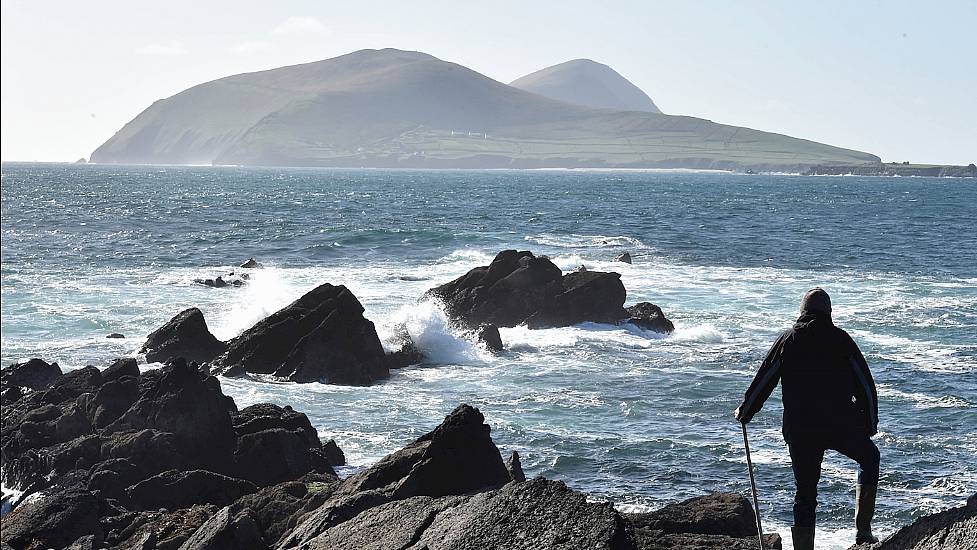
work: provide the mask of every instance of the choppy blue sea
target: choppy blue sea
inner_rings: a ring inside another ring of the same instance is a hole
[[[410,171],[148,167],[4,163],[2,170],[2,363],[38,356],[71,369],[136,353],[145,335],[185,307],[200,306],[217,337],[229,338],[322,282],[346,285],[358,296],[384,339],[396,323],[405,323],[430,362],[395,372],[389,380],[367,388],[222,380],[224,390],[242,406],[266,400],[307,412],[322,437],[336,438],[355,467],[368,465],[433,427],[460,401],[481,407],[504,454],[518,449],[528,474],[556,478],[626,510],[643,510],[712,490],[750,491],[739,426],[730,417],[772,339],[793,322],[801,293],[818,284],[833,295],[836,321],[862,346],[880,389],[882,479],[877,528],[884,535],[922,514],[958,504],[977,490],[977,183],[958,179],[760,176],[701,173],[548,171]],[[417,301],[425,290],[490,261],[495,252],[510,247],[548,255],[566,271],[580,266],[621,272],[630,303],[649,300],[661,306],[678,328],[669,337],[595,323],[553,330],[502,329],[508,351],[493,357],[454,335],[436,305]],[[779,389],[750,426],[765,527],[789,534],[792,477],[780,430]],[[852,522],[854,464],[829,452],[821,479],[819,539],[846,548],[855,537]],[[266,264],[244,288],[214,289],[194,284],[192,280],[224,273],[251,256]],[[633,254],[633,266],[611,261],[624,250]],[[109,332],[123,332],[125,340],[105,339]]]

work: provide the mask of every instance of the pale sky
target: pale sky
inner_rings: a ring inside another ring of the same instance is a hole
[[[963,164],[977,162],[977,0],[924,2],[840,1],[818,2],[651,2],[514,1],[464,2],[279,1],[275,2],[211,1],[134,2],[130,1],[47,2],[34,0],[2,2],[2,160],[73,161],[90,153],[151,103],[196,84],[233,74],[328,58],[360,49],[389,47],[422,51],[466,66],[503,82],[568,59],[589,58],[608,64],[648,93],[664,113],[688,115],[790,135],[878,154],[883,160]]]

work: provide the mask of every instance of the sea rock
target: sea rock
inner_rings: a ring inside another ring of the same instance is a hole
[[[200,467],[219,470],[234,447],[235,435],[229,412],[234,402],[222,394],[216,378],[202,375],[198,370],[181,358],[170,361],[162,370],[155,384],[149,384],[149,392],[140,391],[140,397],[127,411],[105,429],[108,433],[139,430],[150,428],[175,435],[180,448],[194,449]]]
[[[197,550],[238,549],[261,550],[268,547],[255,520],[251,516],[248,510],[233,514],[229,506],[222,509],[197,529],[178,549],[183,550]]]
[[[233,415],[234,431],[237,437],[234,452],[235,470],[241,478],[250,480],[262,487],[297,478],[309,472],[316,472],[336,477],[316,432],[305,414],[296,412],[287,406],[283,408],[270,404],[259,404],[248,407]]]
[[[599,322],[616,322],[628,316],[622,307],[627,293],[617,273],[582,271],[565,274],[546,257],[537,257],[527,251],[506,250],[499,253],[489,266],[477,267],[455,280],[429,290],[427,295],[439,300],[452,320],[468,327],[476,327],[484,323],[491,323],[501,327],[510,327],[526,323],[532,328],[566,326],[586,321]]]
[[[216,288],[239,287],[243,286],[249,278],[248,274],[236,275],[232,272],[226,274],[220,275],[214,278],[199,279],[194,279],[194,283],[206,286]]]
[[[138,548],[147,548],[159,550],[175,550],[193,534],[197,529],[217,512],[218,508],[212,505],[198,505],[189,508],[171,511],[162,510],[133,513],[127,512],[114,516],[103,518],[102,523],[105,529],[109,531],[105,538],[106,544],[113,548],[123,549]]]
[[[433,496],[456,495],[500,486],[510,481],[510,476],[490,435],[491,429],[485,422],[482,413],[476,408],[463,404],[450,413],[439,426],[402,449],[386,456],[373,466],[346,479],[337,491],[342,494],[352,494],[373,489],[382,490],[397,498],[421,495]]]
[[[253,258],[250,258],[244,262],[240,266],[241,268],[252,269],[258,268],[262,268],[264,266]]]
[[[42,390],[50,387],[63,373],[57,363],[48,363],[41,359],[35,358],[23,363],[14,363],[0,371],[0,386],[4,389],[15,386],[28,388],[34,390]]]
[[[188,471],[170,470],[144,480],[128,488],[126,493],[134,507],[144,510],[164,508],[171,509],[188,508],[197,504],[213,504],[217,506],[228,505],[244,495],[256,492],[259,487],[248,481],[230,477],[204,470],[192,470]]]
[[[16,549],[28,548],[64,548],[83,536],[92,535],[97,543],[102,541],[104,535],[99,519],[106,508],[106,503],[91,492],[75,488],[54,487],[47,491],[33,495],[22,502],[1,520],[0,541]]]
[[[261,321],[228,343],[228,351],[213,363],[220,369],[227,369],[240,364],[249,373],[271,374],[297,382],[325,381],[329,383],[363,385],[385,378],[389,375],[388,362],[373,323],[363,317],[364,308],[346,287],[323,284],[304,295],[296,301]]]
[[[506,463],[506,467],[509,472],[511,480],[515,482],[521,482],[526,481],[526,477],[522,469],[520,456],[517,451],[513,451],[510,456],[510,458]]]
[[[341,466],[346,465],[346,460],[345,455],[334,439],[330,439],[322,444],[322,453],[328,463],[332,466]]]
[[[374,506],[306,541],[302,548],[348,550],[366,548],[426,548],[432,550],[472,550],[488,548],[551,548],[630,549],[633,545],[625,525],[610,504],[589,503],[584,495],[574,492],[560,482],[537,479],[526,483],[510,484],[499,489],[472,495],[432,497],[428,496],[415,496]],[[288,541],[281,548],[293,548]]]
[[[625,252],[615,257],[615,261],[621,262],[629,264],[632,264],[632,258],[629,252]]]
[[[747,498],[735,493],[712,493],[706,496],[692,498],[682,502],[668,505],[654,512],[628,515],[629,520],[635,525],[645,529],[655,529],[667,533],[691,533],[725,535],[740,538],[756,535],[756,522],[754,512]]]
[[[714,493],[670,505],[650,513],[625,514],[626,521],[631,525],[639,550],[655,550],[668,548],[735,549],[748,550],[757,547],[755,513],[748,500],[741,495],[733,493]],[[765,547],[780,549],[782,544],[778,534],[765,534]]]
[[[106,383],[124,376],[130,376],[138,378],[140,373],[137,361],[133,358],[129,357],[120,358],[115,361],[101,373],[103,382]]]
[[[972,549],[977,539],[977,493],[967,499],[966,505],[916,519],[913,523],[900,529],[877,544],[864,544],[852,546],[852,550],[927,550]]]
[[[161,327],[149,335],[140,352],[145,354],[148,362],[166,362],[178,357],[201,363],[209,361],[226,350],[226,345],[211,334],[201,311],[197,308],[190,308],[181,312]]]
[[[393,370],[424,362],[425,356],[416,345],[406,327],[401,325],[397,327],[394,346],[396,351],[386,351],[386,356],[389,369]]]
[[[633,324],[643,329],[663,333],[670,333],[674,331],[674,326],[672,322],[666,318],[660,307],[654,304],[647,302],[642,302],[626,308],[629,317],[626,322]]]
[[[117,332],[114,332],[107,335],[106,334],[106,338],[113,339],[124,339],[125,335],[122,334]]]
[[[483,324],[476,329],[475,334],[475,338],[477,342],[485,346],[486,349],[494,353],[499,353],[505,350],[498,327],[492,324]]]
[[[584,322],[615,323],[628,316],[623,307],[626,297],[626,290],[620,280],[620,273],[590,271],[569,273],[562,277],[562,290],[554,296],[536,313],[526,320],[529,328],[543,328],[568,326]]]

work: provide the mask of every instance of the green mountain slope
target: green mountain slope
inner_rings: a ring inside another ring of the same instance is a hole
[[[138,163],[398,167],[667,167],[794,170],[816,165],[878,163],[873,155],[760,131],[723,125],[696,118],[586,107],[552,99],[503,84],[459,65],[421,53],[387,49],[359,51],[328,60],[229,77],[199,85],[150,106],[94,152],[90,160],[103,163]]]

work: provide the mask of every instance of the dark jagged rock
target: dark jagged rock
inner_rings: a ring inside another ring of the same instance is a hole
[[[96,542],[101,542],[104,535],[99,519],[106,509],[105,503],[90,492],[81,489],[57,487],[28,499],[19,505],[1,520],[0,540],[16,549],[28,548],[64,548],[83,536],[88,535],[94,536]]]
[[[621,262],[629,264],[632,264],[632,258],[629,252],[625,252],[615,257],[615,261]]]
[[[115,361],[101,373],[103,382],[108,382],[126,376],[138,377],[140,373],[136,359],[129,357],[120,358]]]
[[[522,323],[545,305],[548,300],[560,292],[562,271],[547,258],[534,256],[530,251],[507,250],[498,253],[489,266],[477,267],[455,280],[427,291],[429,295],[441,301],[448,316],[454,320],[472,327],[485,323],[490,323],[505,327],[511,327]]]
[[[335,475],[317,434],[305,414],[296,412],[289,407],[282,408],[269,404],[261,404],[246,408],[233,416],[234,430],[237,437],[234,453],[235,470],[239,476],[264,486],[296,478],[308,472],[315,472]]]
[[[201,311],[195,307],[183,311],[174,317],[164,325],[149,335],[140,352],[145,354],[148,362],[166,362],[178,357],[201,363],[209,361],[226,350],[226,345],[211,334]]]
[[[345,455],[334,439],[331,439],[322,444],[322,452],[330,466],[342,466],[346,464],[346,460]]]
[[[237,275],[233,272],[220,275],[214,278],[199,279],[194,279],[194,283],[214,288],[226,288],[230,287],[234,288],[244,286],[250,278],[248,274],[243,274]]]
[[[588,503],[585,496],[569,489],[563,483],[537,479],[529,482],[508,485],[500,489],[469,496],[446,496],[438,498],[418,496],[374,506],[312,539],[302,548],[349,550],[368,547],[379,548],[427,548],[431,550],[470,550],[490,548],[577,548],[621,550],[635,548],[620,517],[609,504]]]
[[[215,361],[215,366],[224,370],[241,364],[247,372],[269,374],[299,382],[324,381],[341,384],[368,384],[387,377],[389,373],[387,360],[373,323],[363,317],[364,308],[346,287],[323,284],[309,292],[288,306],[266,318],[229,342],[227,352]]]
[[[510,481],[509,474],[490,435],[491,428],[484,422],[484,417],[478,409],[463,404],[451,412],[438,427],[401,450],[386,456],[372,467],[345,480],[338,491],[345,495],[373,489],[381,489],[399,498],[419,495],[438,496],[460,494],[500,486]]]
[[[202,550],[237,549],[262,550],[269,546],[262,536],[260,528],[248,509],[233,514],[229,506],[223,508],[201,526],[180,546],[180,550]]]
[[[517,451],[513,451],[510,456],[510,459],[506,462],[506,467],[509,472],[511,480],[517,482],[521,482],[526,481],[526,477],[522,469],[520,457]]]
[[[80,546],[92,542],[79,536],[96,534],[95,544],[123,548],[176,549],[223,506],[241,501],[259,489],[259,485],[282,481],[296,483],[303,495],[284,508],[266,499],[243,515],[236,514],[228,525],[251,530],[258,537],[235,539],[253,542],[261,538],[265,523],[277,529],[275,538],[299,520],[291,515],[308,512],[330,495],[337,481],[315,430],[304,414],[270,404],[252,406],[238,412],[231,399],[222,394],[218,381],[182,359],[171,361],[161,369],[141,373],[133,360],[123,358],[103,372],[91,366],[59,376],[46,390],[31,392],[12,404],[4,402],[2,443],[4,482],[33,495],[2,519],[3,540],[18,549],[31,542],[60,549],[77,541]],[[343,456],[334,443],[328,454]],[[165,512],[148,511],[162,506],[170,510]],[[248,513],[257,518],[249,524]]]
[[[584,322],[615,323],[626,317],[626,313],[623,307],[626,297],[626,290],[620,280],[620,273],[589,271],[568,273],[562,277],[562,290],[555,295],[536,313],[526,320],[529,328],[543,328],[567,326]]]
[[[217,506],[228,505],[242,496],[257,491],[259,487],[248,481],[230,477],[204,470],[194,470],[188,471],[170,470],[141,481],[125,490],[130,501],[136,508],[145,510],[163,508],[172,509],[187,508],[196,504],[213,504]]]
[[[11,387],[24,387],[33,390],[42,390],[51,386],[63,373],[57,363],[48,363],[37,357],[26,362],[12,364],[6,368],[0,370],[0,388],[7,389]]]
[[[205,377],[181,358],[170,362],[161,372],[157,383],[149,387],[125,413],[105,428],[107,433],[141,430],[149,428],[174,434],[181,448],[195,449],[199,454],[199,466],[207,468],[219,468],[234,447],[235,435],[229,412],[229,399],[220,392],[219,383],[214,377]]]
[[[145,547],[149,541],[156,540],[149,548],[157,550],[177,550],[197,529],[217,512],[218,508],[212,505],[197,505],[192,507],[173,511],[160,510],[135,513],[128,513],[104,519],[102,523],[109,532],[106,536],[106,542],[111,548],[125,549]]]
[[[916,519],[913,523],[900,529],[879,543],[854,545],[851,550],[968,550],[973,548],[977,537],[977,494],[973,494],[967,501],[966,505]]]
[[[532,328],[568,326],[586,321],[608,323],[618,322],[628,316],[623,307],[626,291],[617,273],[578,271],[564,275],[547,257],[537,257],[527,251],[506,250],[499,253],[489,266],[477,267],[455,280],[430,290],[426,294],[441,301],[447,314],[455,321],[470,327],[491,323],[501,327],[510,327],[526,323]]]
[[[107,335],[106,334],[106,338],[113,339],[124,339],[125,337],[126,336],[120,333],[114,332]]]
[[[756,547],[756,527],[754,510],[748,501],[741,495],[733,493],[714,493],[669,505],[656,511],[647,513],[626,514],[625,518],[633,528],[638,547],[643,550],[655,550],[668,548],[737,549],[749,550]],[[765,534],[765,545],[769,548],[781,548],[780,536],[775,534]]]
[[[263,266],[253,258],[249,258],[249,259],[241,264],[240,265],[241,268],[250,269],[261,268]]]
[[[396,339],[399,348],[394,351],[386,353],[389,369],[393,370],[424,362],[425,356],[416,345],[405,326],[399,326],[397,330]]]
[[[693,498],[679,503],[671,504],[654,512],[639,514],[632,514],[628,516],[632,523],[642,528],[659,530],[665,533],[688,533],[726,535],[738,538],[747,537],[756,534],[756,522],[753,510],[748,500],[741,495],[733,493],[713,493],[706,496]]]
[[[477,342],[485,346],[486,349],[494,353],[499,353],[505,350],[498,327],[492,324],[483,324],[476,329],[475,334],[475,338]]]
[[[660,307],[654,304],[646,302],[642,302],[626,308],[629,317],[626,321],[643,329],[657,332],[670,333],[674,331],[674,326],[672,322],[666,318]]]

